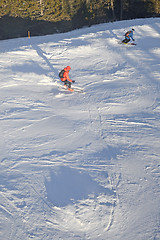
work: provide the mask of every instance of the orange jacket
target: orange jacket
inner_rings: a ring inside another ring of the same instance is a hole
[[[64,72],[65,71],[63,75],[63,78],[61,78],[61,81],[69,80],[67,81],[71,82],[73,81],[69,78],[69,70],[66,68],[64,68]]]

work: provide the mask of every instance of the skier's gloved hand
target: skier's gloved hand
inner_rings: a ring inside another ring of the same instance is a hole
[[[75,83],[75,80],[72,80],[72,83]]]
[[[135,39],[132,40],[135,41]]]

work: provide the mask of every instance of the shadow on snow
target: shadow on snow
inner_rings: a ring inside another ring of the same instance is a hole
[[[96,197],[101,194],[111,195],[115,195],[114,191],[107,188],[102,187],[87,174],[83,172],[80,172],[75,169],[67,167],[62,166],[55,172],[51,172],[50,175],[50,180],[45,179],[45,183],[47,195],[48,200],[54,205],[58,207],[63,207],[67,205],[72,204],[78,200],[87,199],[90,195]]]

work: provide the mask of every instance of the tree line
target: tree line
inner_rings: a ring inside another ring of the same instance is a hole
[[[136,18],[153,17],[160,16],[160,0],[0,0],[0,20],[5,16],[24,19],[34,21],[42,21],[56,23],[61,22],[65,23],[64,26],[65,31],[66,23],[70,24],[70,28],[75,29],[84,26],[89,26],[93,24],[119,20],[132,19]]]
[[[83,21],[87,23],[92,22],[96,23],[105,21],[110,20],[118,20],[134,18],[157,16],[160,14],[160,0],[0,0],[0,16],[8,15],[14,17],[29,18],[33,20],[57,21],[66,20],[72,20],[76,18],[76,16]]]

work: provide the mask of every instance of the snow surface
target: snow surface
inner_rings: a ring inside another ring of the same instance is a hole
[[[151,19],[141,19],[103,24],[77,30],[68,33],[39,37],[23,38],[1,41],[0,46],[0,149],[0,240],[56,240],[60,239],[79,240],[160,240],[159,220],[160,198],[159,194],[160,140],[160,17]],[[76,81],[75,86],[84,88],[86,94],[65,92],[62,88],[58,76],[59,71],[67,65],[71,66],[70,78]],[[136,46],[119,45],[118,41],[124,37],[124,32],[135,27]]]

